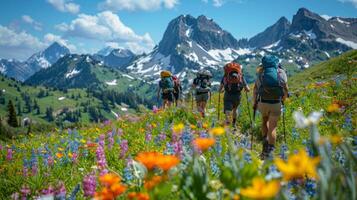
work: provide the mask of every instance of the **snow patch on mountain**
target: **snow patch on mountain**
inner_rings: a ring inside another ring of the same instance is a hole
[[[76,70],[75,67],[73,70],[65,75],[66,78],[72,78],[76,75],[80,73],[80,70]]]
[[[332,18],[331,16],[327,15],[319,15],[327,21]]]
[[[281,41],[281,40],[278,41],[270,45],[263,47],[263,49],[270,49],[274,47],[278,46]]]
[[[341,38],[337,38],[336,41],[340,43],[345,45],[354,49],[357,49],[357,43],[351,41],[347,41]]]
[[[127,74],[122,74],[123,77],[126,77],[132,80],[134,80],[134,77],[131,76]]]
[[[114,80],[108,82],[104,82],[108,85],[111,86],[116,86],[117,85],[117,81],[115,78]]]
[[[309,38],[314,40],[315,39],[317,38],[316,34],[314,33],[312,29],[308,31],[304,30],[304,32]]]
[[[0,64],[0,71],[3,75],[6,71],[6,67],[1,63]]]
[[[350,25],[350,22],[348,22],[344,21],[337,17],[336,20],[338,22],[346,25]]]

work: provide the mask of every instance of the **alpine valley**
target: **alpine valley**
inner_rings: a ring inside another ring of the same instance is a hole
[[[137,110],[145,107],[149,108],[156,104],[156,87],[161,70],[170,70],[180,78],[186,89],[199,69],[207,69],[211,71],[214,77],[214,85],[219,84],[223,65],[234,60],[242,64],[247,81],[251,83],[255,77],[255,71],[262,57],[267,54],[273,54],[281,58],[282,64],[290,76],[323,61],[330,59],[352,49],[357,49],[357,18],[349,18],[335,17],[327,18],[301,7],[293,17],[291,22],[285,17],[280,18],[277,22],[252,38],[237,39],[227,31],[222,29],[214,20],[202,15],[196,18],[190,15],[181,15],[171,21],[168,25],[162,39],[156,47],[149,53],[138,55],[127,49],[107,47],[92,55],[82,55],[74,54],[63,44],[56,42],[44,50],[35,54],[25,61],[0,59],[0,71],[3,75],[0,84],[2,90],[0,103],[10,100],[14,101],[23,117],[29,117],[41,121],[56,121],[81,122],[102,120],[115,118],[120,113]],[[1,114],[5,113],[6,105],[0,104]]]

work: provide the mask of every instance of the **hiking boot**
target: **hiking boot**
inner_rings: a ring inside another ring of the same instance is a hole
[[[260,158],[264,160],[265,158],[269,156],[269,146],[268,141],[266,137],[264,137],[262,144],[262,151],[260,155]]]
[[[268,151],[268,156],[266,157],[270,158],[273,158],[273,156],[275,149],[275,145],[273,144],[268,144],[267,153]]]

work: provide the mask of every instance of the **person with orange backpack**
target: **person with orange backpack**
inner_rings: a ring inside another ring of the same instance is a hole
[[[237,119],[237,109],[240,103],[241,97],[241,92],[244,88],[247,93],[250,90],[243,76],[241,65],[237,63],[233,62],[229,63],[224,66],[224,75],[221,81],[219,92],[223,92],[224,90],[224,112],[226,116],[226,120],[225,121],[226,125],[230,125],[232,121],[232,126],[235,128]],[[231,119],[232,116],[232,120]]]
[[[174,81],[172,75],[170,71],[165,71],[165,70],[160,73],[161,79],[159,82],[158,93],[157,91],[158,98],[160,97],[160,93],[161,91],[161,96],[163,100],[163,107],[164,109],[171,106],[174,100]]]

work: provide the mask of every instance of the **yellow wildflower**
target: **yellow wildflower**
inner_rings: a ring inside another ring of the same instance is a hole
[[[267,182],[263,179],[259,177],[255,177],[252,182],[252,186],[251,186],[247,188],[241,189],[241,195],[253,199],[268,199],[272,198],[276,196],[280,189],[280,185],[278,181],[273,181]]]
[[[179,123],[179,124],[174,125],[172,129],[174,133],[181,133],[183,131],[184,127],[185,127],[183,123]]]
[[[212,129],[211,128],[210,132],[212,135],[219,136],[223,135],[225,133],[225,129],[222,127],[216,127]]]
[[[202,126],[202,128],[207,129],[208,128],[208,124],[207,123],[203,123]]]
[[[336,135],[331,135],[329,138],[330,142],[334,145],[338,145],[342,143],[343,142],[343,138],[339,135],[334,134]]]
[[[309,157],[305,150],[301,149],[298,153],[293,155],[289,156],[288,161],[286,162],[279,158],[275,159],[275,163],[278,169],[282,172],[284,180],[288,180],[304,178],[307,176],[310,178],[318,178],[317,172],[316,171],[316,167],[320,160],[318,157],[312,158]]]
[[[84,144],[86,143],[86,140],[82,139],[79,141]]]
[[[64,151],[64,149],[60,147],[58,147],[58,151]]]
[[[334,112],[338,112],[340,108],[339,104],[333,103],[328,106],[327,111],[331,113]]]
[[[190,129],[195,130],[197,127],[195,125],[191,124],[190,127]]]

